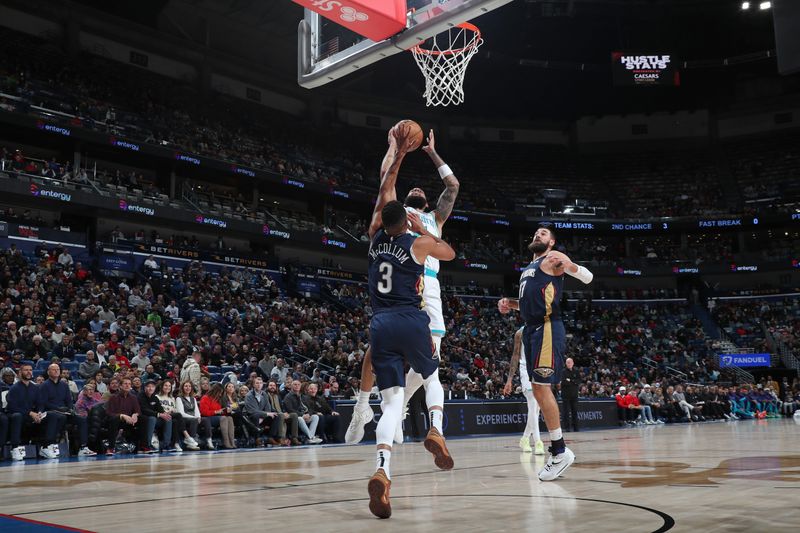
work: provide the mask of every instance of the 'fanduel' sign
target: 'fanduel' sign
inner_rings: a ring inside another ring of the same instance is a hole
[[[770,354],[763,353],[761,354],[728,354],[720,355],[720,368],[735,367],[766,367],[770,366],[771,362]]]

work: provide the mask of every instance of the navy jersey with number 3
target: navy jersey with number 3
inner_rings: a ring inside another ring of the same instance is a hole
[[[369,289],[371,304],[374,310],[384,309],[394,307],[414,307],[421,310],[424,306],[422,296],[424,285],[424,266],[417,263],[411,251],[412,246],[416,237],[408,233],[393,237],[388,236],[382,228],[375,235],[371,243],[369,253]]]

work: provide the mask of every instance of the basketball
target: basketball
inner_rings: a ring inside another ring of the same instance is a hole
[[[410,151],[415,151],[421,146],[424,138],[423,130],[419,124],[412,120],[407,119],[399,122],[392,129],[407,126],[409,127],[409,136],[408,138],[411,142]]]

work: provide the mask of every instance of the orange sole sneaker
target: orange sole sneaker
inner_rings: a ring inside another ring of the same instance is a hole
[[[434,462],[437,467],[443,470],[451,470],[454,466],[454,460],[450,455],[445,443],[445,439],[435,428],[431,428],[424,442],[425,449],[434,455]]]
[[[370,497],[369,510],[377,517],[383,519],[389,518],[392,512],[389,497],[391,482],[386,476],[383,470],[379,469],[372,477],[368,484],[368,493]]]

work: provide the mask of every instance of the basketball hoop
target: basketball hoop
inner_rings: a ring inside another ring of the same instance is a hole
[[[470,23],[461,23],[415,46],[411,50],[417,64],[425,77],[426,85],[424,95],[427,106],[437,106],[458,105],[464,102],[463,84],[467,67],[471,59],[483,42],[480,31],[476,26]]]

